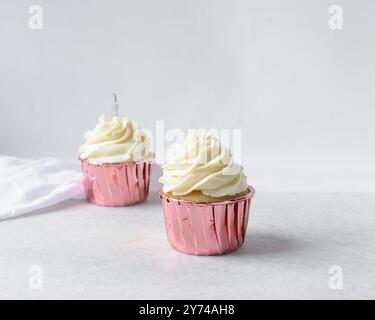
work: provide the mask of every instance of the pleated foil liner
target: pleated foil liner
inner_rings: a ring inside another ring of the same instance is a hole
[[[88,201],[97,205],[106,206],[122,206],[131,205],[142,202],[147,198],[149,191],[151,167],[153,158],[140,162],[118,163],[94,163],[87,160],[81,160],[83,173],[83,184]]]
[[[160,190],[159,195],[163,202],[164,218],[167,235],[169,241],[172,247],[181,252],[194,255],[221,255],[238,249],[243,245],[245,238],[249,215],[251,200],[255,192],[254,188],[249,186],[248,193],[245,195],[232,200],[202,203],[183,200],[179,200],[175,198],[169,197]]]

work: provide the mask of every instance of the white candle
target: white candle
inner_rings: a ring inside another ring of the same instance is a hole
[[[111,107],[111,116],[113,117],[115,116],[119,116],[119,105],[117,101],[117,95],[114,93],[112,93],[114,97],[114,102]]]

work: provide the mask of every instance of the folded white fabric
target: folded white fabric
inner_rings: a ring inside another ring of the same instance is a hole
[[[84,197],[84,193],[82,185],[82,174],[78,163],[73,163],[53,158],[45,158],[37,160],[22,159],[13,157],[4,156],[0,156],[0,220],[18,216],[32,211],[50,206],[71,198],[79,199]]]

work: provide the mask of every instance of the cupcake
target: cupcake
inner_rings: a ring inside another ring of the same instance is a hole
[[[114,115],[109,117],[104,115],[100,116],[99,120],[94,129],[85,133],[84,137],[86,141],[79,149],[84,179],[84,187],[88,201],[98,205],[107,206],[121,206],[130,205],[142,202],[146,199],[149,191],[150,175],[151,166],[153,159],[153,155],[150,151],[150,141],[148,136],[144,130],[140,129],[137,123],[124,117],[119,116],[116,111]]]
[[[172,247],[181,252],[196,255],[219,255],[233,251],[241,247],[245,238],[249,214],[250,203],[255,191],[253,187],[247,186],[247,179],[243,171],[242,166],[234,162],[232,154],[228,147],[223,146],[212,133],[196,131],[187,136],[183,143],[174,145],[168,152],[168,162],[163,168],[163,175],[159,181],[164,185],[159,194],[163,204],[165,225],[168,239]]]

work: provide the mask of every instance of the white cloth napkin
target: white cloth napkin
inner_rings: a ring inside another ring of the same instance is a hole
[[[79,199],[84,197],[84,191],[82,185],[82,175],[79,163],[73,163],[53,158],[45,158],[37,160],[22,159],[8,156],[0,156],[0,220],[18,216],[32,211],[50,206],[71,198]]]

